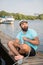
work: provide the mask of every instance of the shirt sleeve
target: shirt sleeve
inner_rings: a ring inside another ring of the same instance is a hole
[[[34,38],[38,36],[37,32],[34,30],[30,31],[32,32],[32,37]]]

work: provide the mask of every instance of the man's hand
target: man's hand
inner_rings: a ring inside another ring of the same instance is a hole
[[[28,38],[24,37],[23,38],[24,41],[28,41]]]

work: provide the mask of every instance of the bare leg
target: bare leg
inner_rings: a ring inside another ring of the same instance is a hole
[[[22,59],[24,57],[21,55],[20,54],[17,50],[16,47],[19,45],[17,44],[16,44],[12,41],[11,40],[8,44],[8,46],[10,49],[12,54],[15,55],[13,54],[17,55],[14,57],[16,61],[17,60]]]
[[[24,58],[23,57],[23,56],[19,54],[29,53],[31,50],[31,49],[27,44],[23,44],[21,45],[22,49],[20,49],[19,53],[18,50],[15,48],[18,47],[19,44],[15,43],[12,41],[11,40],[8,44],[9,47],[12,52],[12,53],[16,55],[15,58],[16,60]]]
[[[21,45],[22,49],[19,50],[19,53],[23,55],[24,53],[28,53],[26,54],[30,53],[31,49],[32,48],[27,45],[27,44],[23,44]],[[15,56],[16,59],[21,59],[25,57],[18,55],[20,56]]]
[[[22,54],[26,53],[30,53],[31,49],[31,47],[26,44],[22,44],[22,49],[19,50],[19,53]]]
[[[15,46],[13,45],[16,44],[12,41],[11,40],[8,44],[8,46],[12,52],[12,53],[16,55],[20,55]]]

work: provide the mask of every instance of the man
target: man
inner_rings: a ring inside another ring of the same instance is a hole
[[[15,61],[16,60],[22,59],[23,58],[29,54],[29,56],[35,56],[36,55],[36,51],[38,47],[39,43],[39,39],[37,34],[36,31],[35,31],[32,29],[28,28],[28,22],[24,20],[22,22],[21,20],[19,24],[21,28],[21,32],[19,33],[14,41],[10,41],[8,44],[9,47],[13,56],[15,55],[14,59],[15,57]]]

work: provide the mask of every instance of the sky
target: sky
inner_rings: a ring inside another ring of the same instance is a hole
[[[43,0],[0,0],[0,11],[4,10],[4,11],[12,13],[18,13],[28,15],[32,15],[39,14],[43,14]]]

